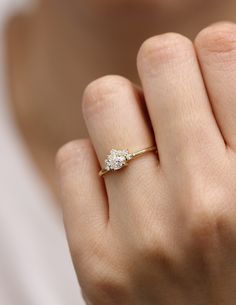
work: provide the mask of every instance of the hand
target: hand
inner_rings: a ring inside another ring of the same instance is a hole
[[[203,30],[197,37],[194,44],[186,38],[177,34],[166,34],[149,39],[142,46],[138,55],[138,68],[144,94],[125,78],[114,76],[104,77],[90,84],[85,91],[83,105],[84,115],[91,140],[79,140],[68,144],[59,151],[57,160],[60,176],[65,224],[74,264],[87,304],[98,305],[184,305],[235,304],[236,296],[236,84],[236,24],[220,23]],[[111,148],[128,148],[131,152],[151,146],[156,143],[159,155],[152,152],[130,162],[129,166],[119,171],[109,173],[102,178],[97,174]]]

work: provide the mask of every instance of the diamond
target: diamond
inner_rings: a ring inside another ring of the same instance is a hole
[[[106,167],[104,168],[107,170],[113,170],[115,171],[120,169],[127,165],[127,161],[130,160],[131,160],[132,156],[127,149],[125,150],[120,150],[112,149],[106,159],[105,162]]]

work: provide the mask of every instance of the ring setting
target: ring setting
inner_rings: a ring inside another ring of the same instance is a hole
[[[107,158],[105,161],[105,169],[109,171],[112,170],[114,170],[115,171],[120,169],[127,165],[127,162],[132,159],[132,154],[129,153],[128,149],[122,150],[120,150],[112,149],[107,157]]]
[[[117,171],[123,168],[124,167],[128,166],[129,161],[142,155],[145,153],[153,151],[157,151],[156,145],[145,149],[143,149],[133,153],[130,153],[128,149],[119,150],[117,149],[111,149],[110,153],[105,160],[105,166],[99,173],[100,176],[104,176],[106,174],[111,171]]]

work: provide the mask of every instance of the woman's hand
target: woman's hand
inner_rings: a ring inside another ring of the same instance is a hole
[[[126,79],[118,76],[103,77],[89,85],[85,91],[83,105],[84,115],[91,140],[79,140],[68,144],[59,151],[57,161],[60,175],[65,223],[75,268],[87,303],[95,305],[184,305],[235,304],[236,296],[236,25],[228,23],[220,23],[203,30],[193,43],[179,34],[167,34],[148,39],[138,53],[138,68],[144,94]],[[156,143],[159,155],[152,152],[130,162],[128,167],[119,171],[109,173],[102,178],[98,174],[106,156],[112,148],[123,149],[128,148],[131,152],[151,146]]]

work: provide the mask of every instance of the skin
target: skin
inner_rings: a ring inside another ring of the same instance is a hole
[[[88,304],[97,305],[113,304],[180,305],[234,304],[236,296],[236,246],[235,198],[236,192],[236,117],[235,90],[236,24],[224,23],[211,26],[199,33],[194,43],[182,35],[171,33],[154,37],[145,41],[138,53],[137,64],[144,96],[128,79],[117,76],[107,76],[91,83],[84,92],[83,111],[90,139],[71,142],[62,148],[57,155],[57,161],[61,183],[65,223],[74,263],[84,296]],[[158,155],[151,153],[133,161],[127,168],[100,178],[98,172],[108,151],[113,147],[124,148],[128,147],[132,152],[157,143]]]
[[[71,2],[71,27],[65,22],[63,29],[73,29],[76,21],[72,17],[77,8],[84,13],[87,19],[94,22],[92,28],[81,27],[77,34],[85,40],[86,50],[74,43],[85,57],[74,61],[75,49],[63,49],[66,60],[64,64],[57,58],[53,66],[48,60],[50,70],[45,70],[45,58],[50,55],[42,56],[41,44],[28,44],[33,52],[37,49],[39,75],[46,75],[53,84],[64,84],[59,92],[66,95],[62,97],[54,93],[51,97],[58,98],[58,104],[48,103],[51,91],[46,92],[44,102],[36,97],[34,106],[29,102],[35,94],[22,89],[25,104],[20,102],[14,89],[15,113],[24,136],[36,160],[43,170],[59,144],[78,132],[78,138],[83,134],[84,127],[76,129],[79,120],[72,102],[68,108],[67,93],[74,100],[78,91],[77,76],[80,83],[96,74],[108,74],[111,70],[125,76],[108,75],[90,83],[83,93],[83,116],[90,139],[73,141],[61,148],[56,156],[65,225],[75,267],[84,297],[88,305],[124,304],[147,305],[190,305],[225,304],[230,305],[235,303],[236,265],[235,181],[236,177],[236,112],[235,95],[236,25],[232,23],[221,23],[212,25],[201,31],[193,41],[180,34],[170,33],[155,36],[147,40],[143,37],[152,33],[156,18],[152,18],[139,36],[133,27],[112,44],[107,31],[107,22],[111,22],[111,33],[117,33],[125,27],[126,18],[120,28],[108,18],[101,25],[100,18],[94,20],[93,16],[115,16],[114,12],[124,12],[127,7],[136,7],[133,1],[115,2],[105,1]],[[127,168],[100,178],[98,173],[110,148],[128,148],[135,151],[155,144],[158,148],[158,154],[150,153],[133,161]],[[150,1],[149,8],[158,6],[162,13],[169,12],[170,16],[176,11],[178,18],[171,26],[192,38],[202,25],[193,19],[188,33],[180,30],[187,28],[187,21],[183,23],[185,1]],[[28,40],[38,30],[39,39],[48,39],[45,45],[52,55],[55,46],[64,46],[64,42],[54,35],[41,32],[42,18],[45,7],[49,8],[47,15],[56,14],[45,0],[41,9],[32,20],[27,19],[21,32],[28,31]],[[197,5],[208,5],[209,12],[212,2],[188,1],[188,13],[193,17]],[[41,128],[26,128],[28,121],[34,122],[39,112],[38,123],[53,122],[40,132]],[[134,83],[138,80],[134,66],[135,50],[141,39],[145,41],[138,52],[137,67],[141,90]],[[230,17],[234,5],[230,0],[218,14]],[[14,23],[9,28],[9,45],[13,46],[16,35]],[[18,70],[12,65],[9,71],[13,86]],[[35,77],[26,62],[25,81]],[[127,53],[117,52],[117,46],[123,41]],[[53,171],[47,171],[48,181],[53,185]],[[90,41],[88,32],[97,30],[94,41]],[[70,128],[60,122],[65,117],[70,119]],[[140,19],[138,11],[131,14],[132,21]],[[26,121],[26,113],[31,111],[36,116]],[[86,56],[96,62],[94,66],[85,60]],[[171,25],[162,23],[160,32]],[[54,72],[58,63],[63,73]],[[50,143],[50,136],[54,139],[52,147],[45,144]],[[29,33],[29,24],[37,25]],[[39,132],[38,142],[34,140],[36,131]],[[144,2],[140,0],[136,4],[145,7]],[[84,76],[76,70],[83,67]],[[99,50],[99,41],[106,42]],[[15,58],[12,50],[9,59]],[[36,63],[33,54],[30,62]],[[72,31],[71,42],[76,37]],[[94,54],[94,46],[100,51]],[[55,117],[55,109],[61,110]],[[46,154],[41,158],[40,150]],[[35,89],[40,85],[33,82]]]
[[[81,110],[82,94],[88,83],[104,75],[111,74],[118,74],[126,77],[135,83],[140,83],[136,65],[136,55],[143,41],[152,36],[169,31],[179,32],[192,39],[196,36],[199,31],[209,24],[221,20],[236,20],[235,13],[236,9],[235,0],[200,0],[114,0],[85,0],[57,1],[41,0],[39,7],[32,12],[18,15],[11,19],[7,27],[8,59],[8,71],[11,94],[11,107],[25,142],[40,172],[56,196],[59,197],[54,161],[56,152],[62,145],[71,140],[88,137]]]

